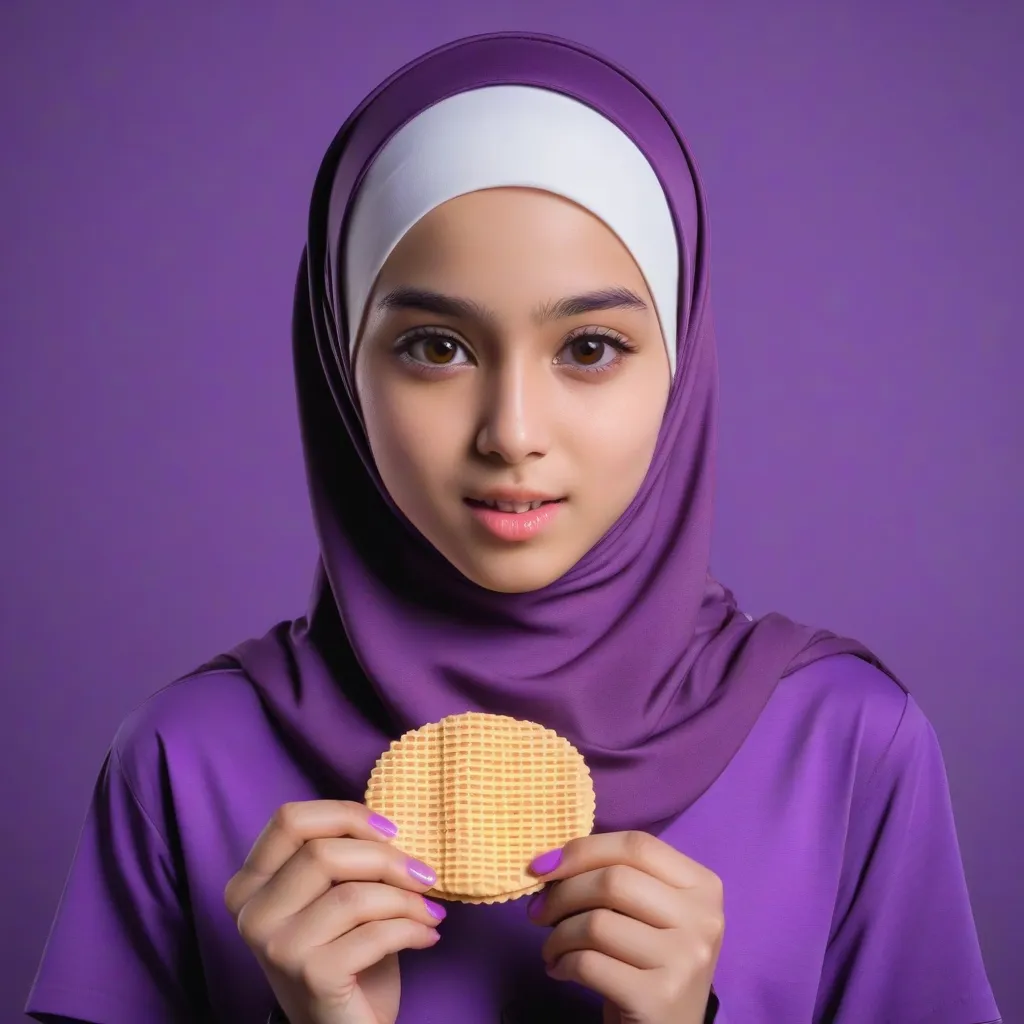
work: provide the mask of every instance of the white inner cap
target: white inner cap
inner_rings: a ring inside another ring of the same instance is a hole
[[[345,288],[350,345],[354,345],[369,297],[382,265],[407,232],[432,209],[460,195],[495,187],[527,187],[547,191],[575,202],[602,220],[627,247],[644,277],[656,307],[672,372],[676,363],[676,327],[680,248],[667,199],[650,163],[637,146],[617,126],[589,106],[560,93],[535,87],[503,85],[463,92],[434,104],[407,123],[386,143],[369,168],[356,197],[345,246]]]

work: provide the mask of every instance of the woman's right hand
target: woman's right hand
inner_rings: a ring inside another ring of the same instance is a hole
[[[359,803],[323,800],[283,804],[257,839],[243,866],[227,885],[223,896],[245,942],[253,950],[290,1024],[393,1024],[397,1017],[400,997],[398,950],[430,948],[439,938],[436,926],[445,910],[423,896],[437,878],[432,868],[411,859],[390,844],[394,827]]]

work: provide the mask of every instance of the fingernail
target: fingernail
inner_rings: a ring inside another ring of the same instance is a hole
[[[437,879],[436,872],[427,865],[419,861],[410,858],[407,862],[407,870],[410,876],[418,882],[429,886],[434,884]]]
[[[547,874],[555,870],[561,862],[563,853],[562,849],[560,848],[543,854],[534,859],[529,866],[529,870],[533,873],[539,875]]]
[[[446,911],[444,907],[433,901],[424,897],[424,902],[429,913],[438,920],[443,920],[446,916]]]
[[[530,900],[527,906],[527,916],[532,920],[536,920],[542,913],[544,908],[546,897],[546,890],[542,890],[533,896]]]
[[[369,824],[387,837],[392,838],[396,836],[398,832],[398,827],[394,823],[382,816],[377,814],[372,814],[369,819]]]

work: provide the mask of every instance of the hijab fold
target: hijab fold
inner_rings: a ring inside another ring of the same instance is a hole
[[[545,36],[503,33],[459,40],[411,62],[383,83],[352,113],[327,152],[314,187],[293,312],[293,350],[298,404],[309,489],[320,552],[308,614],[240,645],[201,670],[240,667],[288,744],[332,796],[360,800],[375,759],[404,731],[468,710],[507,714],[541,723],[569,739],[584,754],[594,776],[599,831],[639,828],[657,832],[706,792],[742,744],[781,678],[818,659],[845,652],[879,663],[862,645],[772,614],[753,622],[709,572],[718,401],[715,341],[709,294],[707,222],[703,190],[691,156],[666,112],[634,77],[574,43]],[[653,461],[639,492],[619,521],[566,575],[538,592],[510,595],[487,591],[462,576],[407,522],[384,488],[369,449],[354,388],[342,273],[347,224],[359,185],[375,155],[403,125],[433,104],[464,91],[500,84],[527,85],[562,93],[592,107],[628,135],[653,165],[671,209],[680,248],[675,372]]]

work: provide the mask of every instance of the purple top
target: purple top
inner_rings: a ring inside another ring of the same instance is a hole
[[[660,834],[663,839],[716,872],[724,880],[727,928],[714,985],[722,1001],[717,1024],[876,1024],[981,1024],[1000,1020],[981,957],[956,839],[945,770],[934,731],[913,698],[885,675],[858,657],[840,656],[817,661],[782,680],[740,749],[709,789]],[[224,906],[223,889],[275,809],[284,802],[337,796],[283,740],[250,683],[236,671],[180,679],[146,701],[122,725],[102,770],[72,869],[26,1011],[105,1024],[263,1024],[273,1005],[272,992]],[[600,1021],[596,1000],[571,984],[552,981],[543,973],[539,950],[547,931],[527,921],[522,900],[494,907],[451,905],[436,948],[402,955],[401,1024]]]

